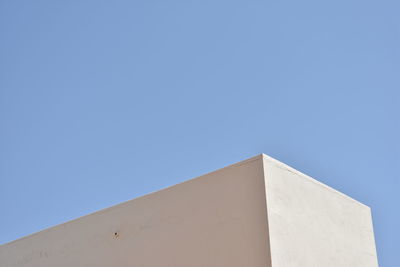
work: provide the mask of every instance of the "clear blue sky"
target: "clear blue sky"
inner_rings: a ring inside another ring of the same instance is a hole
[[[397,266],[400,231],[399,194],[400,138],[400,2],[396,0],[278,1],[206,1],[10,1],[1,0],[0,8],[0,243],[4,243],[51,226],[194,177],[263,152],[296,168],[372,207],[379,258],[382,267]]]

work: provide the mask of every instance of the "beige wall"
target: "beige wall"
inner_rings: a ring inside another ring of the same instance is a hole
[[[224,266],[235,267],[249,266],[260,267],[270,266],[266,219],[265,196],[262,163],[260,156],[175,186],[110,208],[52,228],[2,246],[0,250],[0,266],[5,267],[70,267],[74,266],[111,267],[133,266],[138,267],[156,266],[169,267],[220,267]]]
[[[332,267],[378,267],[376,256],[370,209],[366,206],[265,155],[261,155],[192,180],[57,226],[13,242],[0,246],[0,266],[13,267],[65,267],[77,266],[98,267],[106,266],[165,267]]]

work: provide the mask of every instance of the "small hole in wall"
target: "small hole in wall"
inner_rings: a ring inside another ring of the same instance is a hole
[[[115,232],[114,235],[115,238],[118,238],[119,237],[119,233],[117,232]]]

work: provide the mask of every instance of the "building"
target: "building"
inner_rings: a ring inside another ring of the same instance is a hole
[[[6,244],[0,247],[0,267],[69,267],[73,266],[94,267],[190,267],[369,267],[378,267],[370,208],[266,155],[260,155],[205,175],[148,195],[111,207]]]

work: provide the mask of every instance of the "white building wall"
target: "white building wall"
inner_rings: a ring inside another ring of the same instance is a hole
[[[378,267],[370,208],[327,186],[295,170],[286,165],[264,155],[264,162],[269,229],[273,267]]]
[[[11,267],[111,267],[224,267],[378,267],[377,263],[370,208],[265,155],[260,155],[200,177],[48,229],[4,245],[0,246],[0,267]]]

